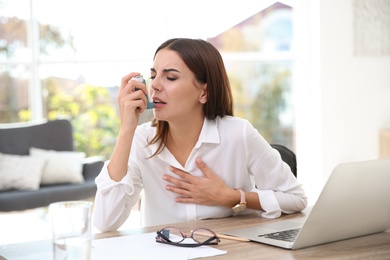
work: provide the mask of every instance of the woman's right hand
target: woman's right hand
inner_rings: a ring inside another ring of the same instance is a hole
[[[127,174],[127,165],[134,135],[139,119],[140,114],[146,109],[147,104],[146,95],[146,86],[141,82],[131,79],[141,74],[137,72],[132,72],[122,78],[121,84],[118,96],[118,100],[121,124],[115,147],[108,166],[108,171],[112,180],[119,182]],[[136,87],[138,90],[134,91]]]
[[[137,72],[132,72],[122,78],[121,85],[118,96],[118,101],[120,116],[121,124],[121,128],[128,128],[135,129],[138,123],[140,114],[146,109],[147,105],[147,100],[145,95],[147,94],[146,85],[140,82],[131,79],[141,74]],[[136,87],[139,90],[134,91]]]

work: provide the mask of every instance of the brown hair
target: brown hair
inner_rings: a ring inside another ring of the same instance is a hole
[[[233,115],[233,99],[229,81],[222,58],[218,50],[209,42],[199,39],[175,38],[166,41],[158,47],[154,55],[154,58],[159,51],[163,49],[173,50],[180,56],[186,65],[194,74],[197,81],[201,84],[207,83],[207,101],[204,105],[204,114],[207,119],[214,119],[218,116],[222,117],[226,115]],[[166,141],[168,135],[169,125],[166,121],[160,121],[153,118],[152,125],[157,128],[156,133],[152,140],[149,141],[149,145],[156,143],[161,139],[161,142],[156,152],[151,157],[159,153],[164,149]]]

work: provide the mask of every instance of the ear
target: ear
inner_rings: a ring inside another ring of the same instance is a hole
[[[205,84],[201,86],[201,90],[202,89],[200,93],[199,100],[200,103],[205,104],[207,101],[207,84]]]

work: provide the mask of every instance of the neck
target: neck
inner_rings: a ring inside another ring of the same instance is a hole
[[[185,120],[187,121],[181,123],[177,122],[173,123],[169,123],[169,126],[168,141],[182,145],[186,143],[193,143],[195,144],[199,137],[204,121],[204,116],[202,115],[203,116],[195,117],[191,118],[191,120]]]
[[[200,133],[203,125],[204,119],[203,115],[181,123],[169,123],[169,129],[166,146],[170,151],[183,166],[199,138]]]

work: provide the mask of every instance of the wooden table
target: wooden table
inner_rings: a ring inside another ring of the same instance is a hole
[[[227,251],[226,255],[207,258],[210,259],[243,259],[241,260],[260,259],[332,259],[390,259],[390,232],[384,232],[376,234],[321,245],[297,250],[287,250],[274,247],[253,242],[239,242],[225,239],[221,239],[219,245],[213,247]],[[304,216],[307,212],[289,215],[284,215],[278,219],[267,219],[259,217],[254,214],[245,215],[219,219],[215,219],[178,223],[174,225],[188,232],[192,229],[199,227],[209,228],[217,233],[221,233],[233,228],[249,227],[261,223],[275,222],[289,218],[291,219]],[[52,259],[52,249],[50,240],[5,245],[0,245],[0,260],[3,259],[17,260],[26,259],[30,260],[35,259]],[[102,233],[95,234],[95,239],[114,237],[152,232],[155,232],[165,226],[156,226],[152,227],[140,228],[130,230]]]

